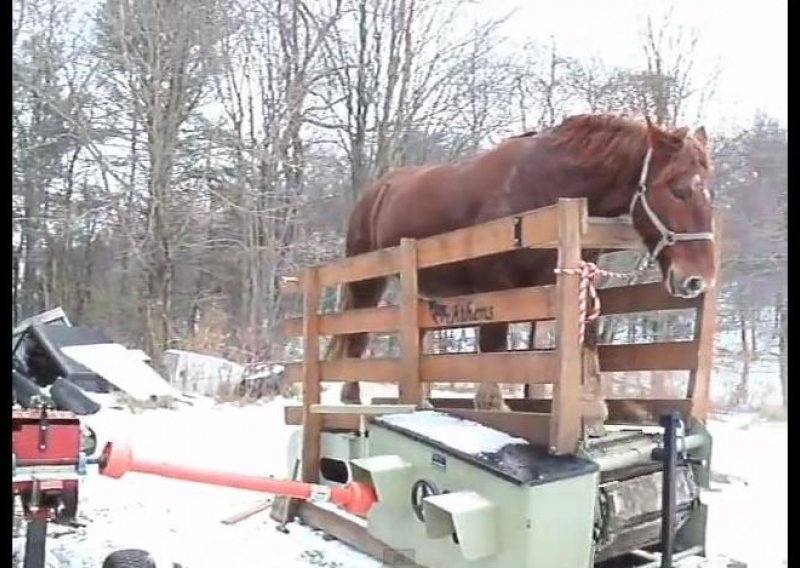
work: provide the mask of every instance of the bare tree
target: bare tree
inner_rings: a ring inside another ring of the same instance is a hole
[[[138,246],[146,276],[148,303],[142,308],[146,324],[147,345],[156,356],[169,346],[172,334],[171,327],[175,248],[186,226],[185,220],[174,214],[172,185],[175,165],[181,142],[182,128],[191,114],[197,110],[216,66],[215,52],[220,38],[225,31],[225,4],[217,0],[188,3],[165,0],[107,0],[102,7],[98,19],[100,34],[99,50],[107,62],[104,68],[105,77],[118,94],[125,96],[134,112],[136,125],[141,128],[146,156],[147,189],[144,198],[144,229],[139,236]]]

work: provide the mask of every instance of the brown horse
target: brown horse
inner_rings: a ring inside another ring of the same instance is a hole
[[[707,139],[703,126],[690,135],[688,128],[664,129],[649,122],[613,115],[576,115],[541,133],[508,139],[489,151],[441,165],[399,167],[385,175],[364,192],[350,216],[346,238],[347,257],[398,245],[402,237],[419,239],[557,203],[558,198],[587,198],[589,215],[610,218],[630,214],[635,228],[660,267],[668,293],[685,298],[696,297],[713,284],[716,272],[712,242],[712,205],[707,185],[711,171],[706,149]],[[526,249],[420,270],[418,281],[420,294],[430,298],[479,293],[554,283],[557,251]],[[341,309],[375,307],[383,293],[388,279],[376,278],[344,285]],[[328,351],[329,357],[361,357],[368,341],[367,333],[334,336]],[[482,352],[505,351],[508,323],[490,323],[479,326],[479,347]],[[476,406],[503,407],[498,384],[483,384],[476,395]],[[359,383],[345,383],[340,397],[343,402],[360,404]]]

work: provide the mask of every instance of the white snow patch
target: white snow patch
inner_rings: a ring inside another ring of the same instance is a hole
[[[403,428],[461,452],[473,455],[495,452],[510,444],[529,444],[526,440],[509,435],[468,420],[434,411],[421,411],[411,414],[394,414],[381,416],[381,421]]]

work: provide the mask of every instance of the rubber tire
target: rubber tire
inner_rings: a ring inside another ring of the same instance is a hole
[[[102,568],[156,568],[155,562],[151,555],[147,551],[136,549],[125,549],[116,551],[107,556],[103,563]]]

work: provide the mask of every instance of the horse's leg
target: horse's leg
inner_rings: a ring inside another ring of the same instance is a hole
[[[546,398],[548,394],[547,385],[532,383],[526,383],[523,388],[523,398],[527,399],[536,398]],[[528,337],[528,343],[525,349],[531,351],[536,350],[536,342],[537,322],[535,321],[530,322],[531,326],[530,333]]]
[[[387,281],[384,277],[349,283],[345,285],[341,308],[342,310],[368,308],[374,307],[378,304],[385,289]],[[361,358],[367,346],[369,338],[368,333],[362,332],[335,336],[330,352],[335,359],[344,356],[350,358]],[[341,389],[340,401],[345,404],[361,404],[360,387],[358,382],[346,382]]]
[[[593,321],[586,324],[584,343],[582,350],[582,368],[583,380],[582,409],[585,428],[590,436],[598,436],[603,434],[603,426],[608,416],[608,410],[606,405],[604,388],[599,361],[598,347],[599,329],[597,322]]]
[[[481,353],[507,351],[507,337],[508,323],[488,323],[479,326],[479,345]],[[503,410],[508,411],[509,409],[505,403],[499,383],[480,383],[475,396],[474,403],[476,409],[481,410]]]
[[[427,409],[434,409],[434,407],[430,401],[431,384],[426,382],[421,385],[422,399],[420,402],[420,408]],[[422,329],[419,329],[420,354],[424,354],[424,350],[426,337],[430,331]]]

